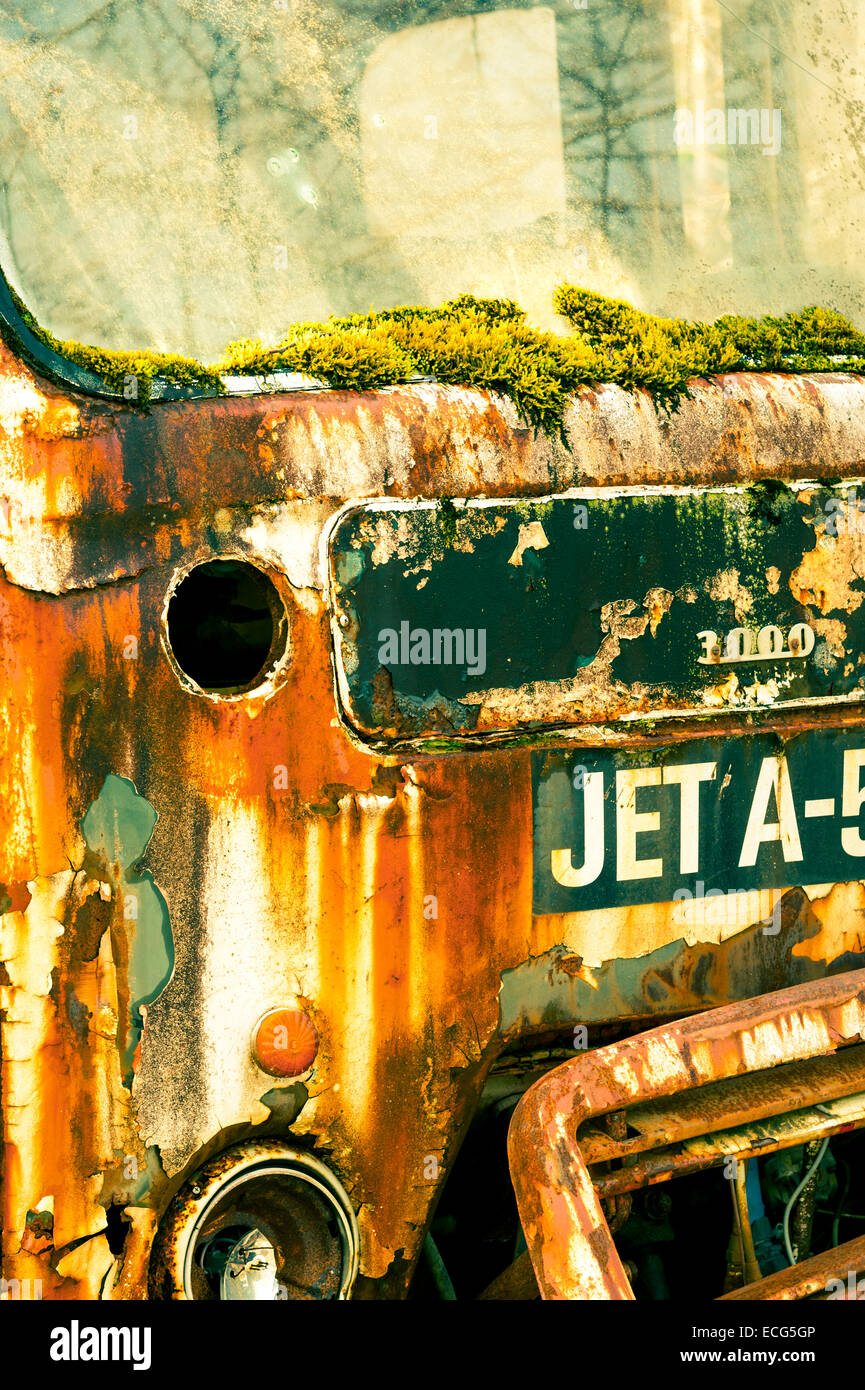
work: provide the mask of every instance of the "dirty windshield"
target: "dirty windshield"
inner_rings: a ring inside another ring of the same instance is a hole
[[[57,335],[114,347],[147,346],[213,357],[229,340],[248,335],[275,342],[291,322],[408,303],[436,304],[459,293],[514,297],[540,327],[556,325],[551,294],[562,280],[619,295],[653,312],[712,318],[723,312],[762,313],[822,303],[862,320],[863,106],[855,97],[865,44],[862,21],[848,6],[677,0],[556,0],[549,4],[433,0],[423,4],[370,0],[149,0],[147,5],[96,0],[29,1],[0,7],[0,135],[9,154],[4,166],[0,260],[39,319]]]

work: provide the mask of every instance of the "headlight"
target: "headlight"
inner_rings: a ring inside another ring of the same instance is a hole
[[[358,1267],[358,1228],[350,1200],[336,1177],[315,1157],[277,1141],[259,1141],[238,1146],[206,1164],[178,1193],[163,1219],[151,1256],[150,1297],[202,1301],[337,1300],[349,1298]]]

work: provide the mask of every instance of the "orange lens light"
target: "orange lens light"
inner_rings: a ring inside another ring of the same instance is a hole
[[[305,1013],[296,1009],[278,1008],[266,1013],[256,1027],[253,1043],[253,1053],[256,1063],[268,1074],[279,1077],[291,1077],[300,1075],[310,1067],[317,1053],[318,1039],[314,1026]]]

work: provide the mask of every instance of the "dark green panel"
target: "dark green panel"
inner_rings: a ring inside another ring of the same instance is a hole
[[[532,753],[534,857],[533,911],[537,914],[568,912],[704,897],[712,921],[711,895],[855,880],[865,875],[865,830],[860,807],[865,808],[865,728],[804,732],[788,739],[769,733],[729,739],[708,738],[640,752],[565,750]],[[569,884],[572,874],[583,881]]]
[[[619,721],[638,714],[693,713],[848,697],[859,691],[865,655],[865,586],[847,529],[847,506],[855,507],[855,488],[775,485],[749,488],[597,490],[545,501],[374,504],[344,514],[331,536],[331,591],[343,695],[351,721],[369,733],[415,735]],[[760,630],[776,626],[784,653],[796,624],[810,626],[814,649],[763,660],[725,661],[730,630],[746,627],[742,643],[758,642]],[[697,659],[709,648],[697,634],[717,632],[721,659],[706,666]],[[841,571],[848,578],[824,585],[822,571],[844,546]],[[819,626],[827,614],[839,620],[829,640]],[[448,644],[435,633],[461,634]],[[507,691],[520,695],[509,707]]]

